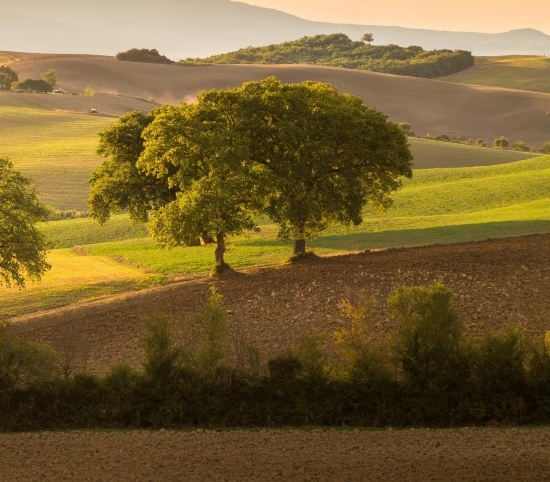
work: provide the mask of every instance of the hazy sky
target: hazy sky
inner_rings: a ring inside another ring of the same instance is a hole
[[[524,0],[520,1],[500,0],[424,0],[417,2],[409,0],[261,0],[241,0],[243,3],[280,10],[310,20],[338,23],[348,23],[433,29],[440,30],[481,32],[490,33],[507,31],[520,28],[534,28],[550,35],[550,3],[546,0]]]

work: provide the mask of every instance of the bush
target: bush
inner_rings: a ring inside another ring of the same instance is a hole
[[[50,346],[28,341],[21,340],[12,333],[8,324],[4,323],[0,323],[0,391],[24,387],[35,384],[39,384],[56,377],[58,374],[58,354]]]
[[[472,371],[473,383],[485,406],[485,417],[489,419],[505,420],[513,416],[517,419],[522,417],[521,409],[524,403],[523,396],[526,392],[526,366],[527,354],[524,336],[520,329],[513,327],[506,329],[503,334],[488,334],[480,342],[473,355]]]
[[[351,381],[364,384],[371,384],[377,381],[390,378],[387,359],[384,350],[384,344],[375,343],[374,328],[371,324],[368,315],[369,310],[374,309],[374,300],[371,299],[357,306],[353,306],[349,300],[342,300],[342,310],[349,321],[349,325],[333,334],[333,338],[336,345],[337,352],[340,357],[340,374]]]
[[[401,286],[388,298],[388,304],[393,316],[399,323],[398,331],[395,342],[395,354],[402,369],[405,380],[415,389],[441,392],[455,389],[466,382],[468,375],[468,365],[463,349],[462,326],[453,308],[451,291],[441,284],[437,283],[426,288]]]
[[[181,349],[175,345],[173,341],[169,317],[162,315],[158,315],[154,317],[146,319],[145,324],[145,333],[142,341],[144,352],[144,358],[143,365],[146,375],[155,380],[164,380],[173,378],[175,374],[180,366]]]
[[[36,92],[41,93],[52,92],[53,88],[49,83],[44,80],[40,79],[28,79],[22,82],[18,82],[16,85],[17,88],[28,92]]]
[[[502,149],[507,149],[509,145],[509,140],[505,137],[501,136],[501,137],[495,139],[493,143],[493,148]]]
[[[229,350],[229,344],[228,340],[229,326],[227,319],[227,313],[222,304],[223,297],[212,286],[210,296],[207,302],[201,309],[195,318],[200,327],[202,339],[198,349],[196,360],[199,370],[205,374],[214,375],[221,366],[227,355]]]

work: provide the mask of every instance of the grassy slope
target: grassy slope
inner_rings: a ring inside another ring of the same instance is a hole
[[[93,116],[53,110],[21,99],[9,93],[0,93],[0,109],[1,155],[7,156],[13,161],[16,168],[33,181],[41,199],[45,203],[59,209],[72,209],[85,210],[88,189],[87,182],[91,173],[102,160],[95,154],[98,138],[97,133],[113,122],[113,118]]]
[[[501,56],[497,57],[476,57],[475,66],[460,73],[445,77],[440,80],[451,82],[501,87],[537,92],[550,93],[550,58],[543,56]]]
[[[385,215],[366,213],[364,225],[348,230],[332,229],[310,245],[320,254],[346,250],[447,242],[535,232],[550,232],[549,201],[545,188],[549,182],[548,157],[503,166],[469,169],[417,170],[422,167],[461,166],[507,163],[526,156],[521,153],[484,149],[412,138],[412,148],[415,155],[415,176],[395,197],[395,207]],[[87,245],[113,239],[130,238],[125,241],[94,244],[74,250],[54,250],[49,257],[54,267],[41,284],[32,284],[24,291],[0,289],[3,300],[0,317],[51,307],[144,286],[168,276],[207,272],[212,265],[213,247],[181,248],[169,251],[157,250],[154,241],[143,237],[143,226],[133,227],[124,216],[114,218],[103,230],[89,220],[50,223],[45,229],[59,246]],[[36,181],[44,201],[58,208],[84,208],[89,172],[99,161],[94,152],[97,141],[97,132],[112,122],[111,118],[89,116],[56,110],[53,96],[30,96],[38,102],[29,102],[29,96],[5,97],[6,93],[0,93],[0,130],[2,134],[2,155],[8,154],[22,171]],[[275,226],[264,226],[260,234],[235,239],[226,259],[236,268],[279,262],[290,254],[290,245],[275,240]],[[63,97],[65,102],[75,102],[75,97]],[[433,84],[436,88],[445,90],[443,84]],[[499,198],[493,193],[504,193]],[[67,159],[72,161],[68,170]]]
[[[402,190],[396,193],[394,206],[386,214],[366,210],[364,224],[351,228],[333,228],[308,246],[320,255],[347,251],[485,239],[495,237],[550,231],[550,196],[547,188],[550,182],[550,155],[536,158],[509,164],[479,167],[415,170],[413,179],[407,180]],[[94,297],[135,289],[173,277],[208,273],[213,264],[213,246],[160,250],[150,238],[139,238],[88,245],[89,235],[99,228],[90,219],[52,223],[68,231],[75,225],[73,241],[84,245],[71,250],[55,250],[49,255],[53,267],[40,284],[30,284],[24,292],[0,288],[3,300],[0,310],[0,318],[76,302]],[[233,239],[226,260],[237,269],[283,262],[291,253],[291,244],[276,240],[276,226],[266,224],[260,232]],[[116,217],[104,227],[115,239],[130,223],[126,217]]]
[[[41,199],[45,203],[59,209],[87,210],[88,180],[92,172],[102,160],[95,153],[98,140],[98,132],[115,122],[114,118],[60,111],[12,94],[0,92],[0,130],[2,134],[1,154],[10,157],[17,168],[34,182]],[[448,158],[456,166],[467,166],[510,162],[533,156],[533,154],[480,148],[469,146],[411,138],[411,146],[415,160],[415,168],[436,167],[445,166]],[[34,98],[40,101],[42,96],[37,94]]]

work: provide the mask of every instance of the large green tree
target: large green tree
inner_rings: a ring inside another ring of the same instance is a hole
[[[132,218],[146,220],[151,213],[150,226],[152,234],[165,246],[192,244],[198,237],[214,239],[217,243],[216,262],[223,265],[226,237],[255,227],[254,218],[257,213],[268,214],[280,227],[279,238],[294,240],[296,254],[304,254],[306,239],[312,239],[332,223],[360,224],[363,207],[369,202],[386,208],[391,203],[390,194],[401,186],[400,176],[411,176],[411,157],[406,138],[401,129],[382,114],[366,107],[358,97],[339,93],[332,85],[313,82],[285,85],[273,77],[263,81],[245,83],[240,88],[207,91],[199,95],[196,103],[162,107],[148,114],[131,113],[101,135],[99,152],[109,157],[93,176],[90,199],[92,216],[104,222],[116,210],[128,209]]]
[[[36,227],[36,223],[47,220],[47,209],[39,201],[28,179],[21,175],[7,158],[0,157],[0,283],[24,287],[26,278],[39,279],[46,270],[50,267],[46,259],[48,245],[43,235]]]
[[[359,97],[340,93],[332,85],[310,81],[297,84],[284,84],[273,77],[260,82],[250,82],[232,92],[219,95],[234,95],[241,107],[241,119],[237,126],[241,136],[248,140],[249,162],[261,167],[263,181],[267,187],[262,209],[280,226],[279,237],[283,239],[294,239],[294,254],[304,254],[306,239],[312,239],[332,223],[357,224],[362,222],[362,210],[368,202],[386,208],[391,204],[390,194],[401,186],[401,176],[411,177],[412,158],[406,137],[398,126],[388,121],[386,116],[375,110],[367,108]]]
[[[126,208],[134,220],[149,221],[150,232],[162,246],[193,245],[199,240],[216,242],[215,260],[217,265],[225,266],[226,237],[255,227],[251,201],[254,189],[241,162],[238,145],[243,143],[235,138],[235,131],[229,128],[220,109],[216,112],[203,106],[201,95],[197,104],[185,104],[175,107],[166,105],[146,115],[136,112],[126,115],[115,125],[101,133],[99,152],[108,157],[91,179],[92,187],[89,200],[93,217],[104,223],[110,215]]]

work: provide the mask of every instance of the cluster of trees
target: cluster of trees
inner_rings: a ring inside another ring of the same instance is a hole
[[[147,63],[170,64],[175,63],[165,56],[160,54],[157,49],[140,49],[135,48],[122,52],[116,54],[116,59],[121,61],[140,62]]]
[[[12,84],[13,83],[18,81],[18,76],[16,72],[8,66],[0,65],[0,89],[10,89]]]
[[[215,290],[194,319],[201,332],[190,346],[175,339],[170,318],[160,315],[146,320],[142,343],[144,355],[141,371],[122,363],[101,376],[76,372],[71,356],[75,352],[57,353],[51,347],[20,339],[7,327],[0,324],[0,431],[114,427],[123,428],[273,426],[463,426],[493,423],[516,424],[536,423],[547,424],[550,420],[550,332],[541,338],[529,338],[518,328],[510,328],[501,333],[490,333],[477,340],[464,335],[460,320],[452,304],[453,293],[440,283],[425,287],[400,286],[388,298],[388,313],[398,328],[392,339],[381,340],[368,316],[371,307],[368,302],[356,306],[347,301],[342,302],[347,323],[324,341],[306,334],[298,347],[288,347],[287,355],[279,355],[264,362],[261,350],[242,334],[232,333],[220,295]]]
[[[369,202],[382,207],[391,205],[390,194],[401,186],[401,176],[412,177],[412,158],[404,132],[382,114],[366,107],[359,97],[339,93],[332,85],[309,81],[298,84],[285,84],[271,77],[259,82],[249,82],[236,89],[203,91],[195,104],[164,105],[149,113],[131,112],[101,133],[98,153],[107,157],[90,179],[90,216],[103,223],[114,213],[127,209],[134,221],[149,221],[150,232],[164,246],[196,244],[198,239],[216,241],[216,266],[223,268],[227,236],[256,228],[257,214],[267,215],[279,225],[279,238],[294,240],[294,255],[305,255],[305,243],[333,223],[360,224],[363,206]]]
[[[501,136],[493,140],[492,147],[496,149],[511,149],[515,151],[526,152],[539,152],[547,154],[550,154],[550,142],[543,143],[539,148],[530,148],[525,142],[521,140],[514,141],[511,145],[509,140],[506,136]],[[460,136],[452,138],[445,134],[433,135],[428,132],[425,136],[426,139],[448,142],[454,142],[475,145],[479,147],[487,147],[487,145],[483,139],[479,138],[475,139],[469,138],[464,138]],[[400,123],[399,125],[409,137],[414,136],[410,124],[404,123]]]
[[[34,92],[43,93],[52,92],[57,84],[58,78],[57,72],[53,69],[49,69],[48,71],[44,72],[41,79],[27,79],[21,82],[16,82],[12,84],[15,88],[29,92]]]
[[[373,40],[372,34],[365,34],[362,41],[353,41],[344,34],[319,35],[265,47],[250,47],[224,54],[216,55],[203,59],[186,59],[186,63],[252,63],[275,64],[314,64],[365,70],[411,76],[430,78],[448,75],[464,70],[474,65],[474,58],[470,52],[459,50],[435,50],[427,51],[418,46],[401,47],[397,45],[373,46],[369,43]]]

